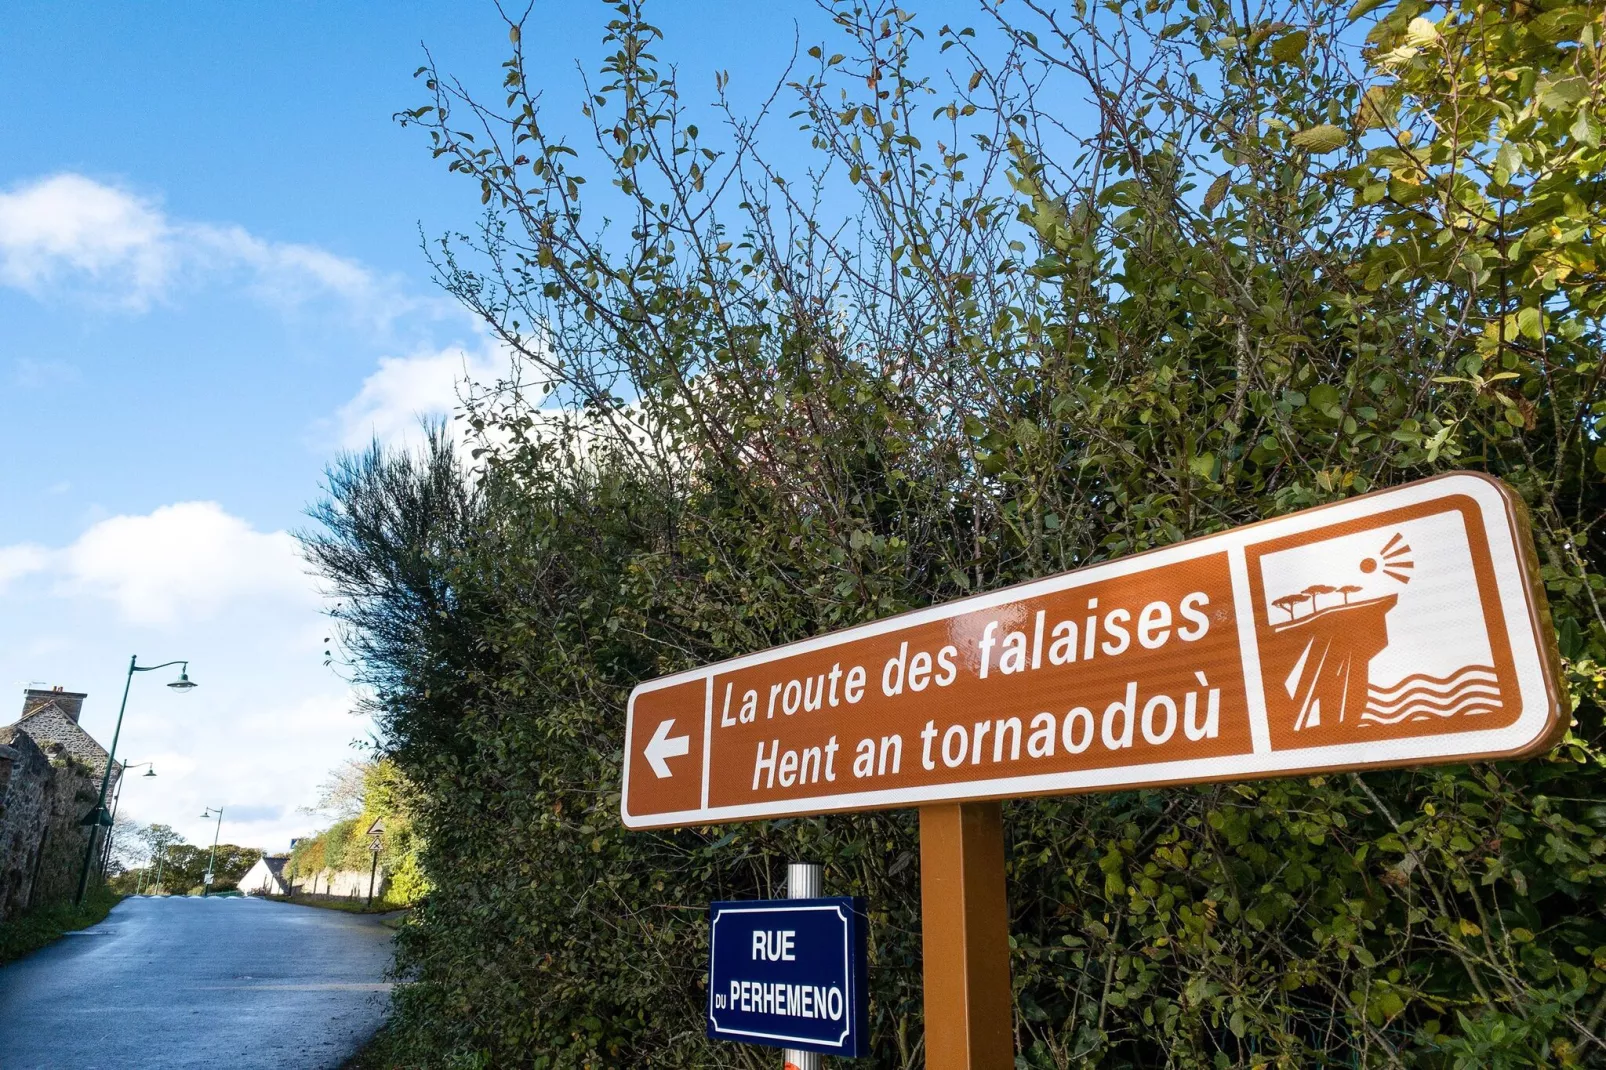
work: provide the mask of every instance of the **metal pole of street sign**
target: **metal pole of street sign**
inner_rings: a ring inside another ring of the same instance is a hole
[[[377,869],[377,863],[382,847],[382,841],[377,835],[370,838],[370,850],[372,855],[370,879],[367,900],[367,906],[372,907]]]
[[[803,863],[790,863],[788,867],[787,886],[787,897],[791,899],[805,899],[816,898],[822,895],[823,867],[817,864]],[[820,1057],[819,1053],[783,1048],[783,1070],[820,1070]]]
[[[926,1065],[929,1070],[1010,1070],[1014,1065],[1012,1002],[1008,953],[1008,925],[1001,804],[994,802],[932,804],[920,808],[920,842],[923,972]]]

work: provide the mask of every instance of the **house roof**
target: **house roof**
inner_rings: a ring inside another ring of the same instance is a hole
[[[108,758],[106,750],[77,723],[76,719],[54,701],[48,701],[31,709],[11,727],[24,731],[47,753],[57,748],[74,758],[92,767],[97,773],[104,771]]]
[[[285,867],[289,860],[289,856],[265,856],[259,861],[276,877],[282,876]]]
[[[47,704],[55,704],[75,722],[79,719],[87,693],[65,691],[61,686],[49,689],[28,688],[24,693],[23,717],[27,716],[35,710]]]

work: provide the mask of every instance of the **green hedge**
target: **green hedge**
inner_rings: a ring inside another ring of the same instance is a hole
[[[425,67],[426,105],[405,113],[489,206],[485,230],[435,247],[442,283],[521,358],[514,377],[471,398],[466,457],[438,429],[422,454],[371,452],[337,462],[306,549],[339,593],[343,643],[369,686],[389,754],[414,787],[430,893],[399,937],[394,1020],[375,1057],[389,1066],[773,1066],[774,1053],[712,1044],[701,1035],[708,901],[779,894],[788,860],[823,861],[827,888],[871,902],[874,1064],[922,1066],[917,821],[907,812],[633,834],[617,820],[625,696],[642,679],[1453,468],[1480,468],[1512,484],[1531,510],[1577,720],[1564,746],[1530,762],[1015,802],[1006,807],[1018,1066],[1507,1066],[1598,1064],[1606,1006],[1606,811],[1600,745],[1603,670],[1602,289],[1601,5],[1455,6],[1279,6],[1246,18],[1227,3],[1153,1],[1045,16],[1029,4],[975,33],[926,25],[891,6],[831,6],[838,35],[787,76],[815,168],[772,173],[737,129],[701,133],[638,5],[625,3],[607,29],[610,54],[586,101],[600,135],[584,156],[548,137],[515,25],[504,99],[480,109],[446,76]],[[1087,97],[1092,120],[1059,104]]]

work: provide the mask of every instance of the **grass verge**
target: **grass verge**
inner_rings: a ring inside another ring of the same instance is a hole
[[[91,890],[81,909],[68,902],[38,907],[0,924],[0,965],[7,964],[51,943],[67,932],[83,929],[100,922],[123,896],[101,886]]]
[[[352,913],[376,916],[382,925],[393,930],[400,929],[412,912],[413,907],[392,902],[378,902],[370,906],[342,897],[296,895],[288,897],[270,897],[275,901]]]
[[[387,901],[377,901],[369,907],[364,900],[333,896],[309,895],[294,895],[287,897],[272,897],[277,901],[353,913],[378,915],[405,912],[408,907]]]

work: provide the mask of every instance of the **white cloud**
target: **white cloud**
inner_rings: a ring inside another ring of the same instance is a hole
[[[0,191],[0,282],[40,298],[62,291],[99,297],[137,309],[168,295],[181,278],[199,283],[233,272],[242,273],[253,291],[271,303],[294,306],[327,294],[342,299],[373,318],[386,319],[417,304],[390,292],[392,288],[360,264],[310,245],[269,241],[236,226],[174,220],[150,199],[78,174],[62,173]]]
[[[31,544],[21,544],[0,548],[0,591],[10,582],[23,576],[42,571],[46,568],[49,560],[49,552],[43,547]]]
[[[311,245],[265,241],[236,226],[189,225],[183,230],[190,243],[190,254],[199,260],[244,266],[251,271],[253,287],[260,295],[276,304],[295,305],[308,301],[327,291],[357,305],[374,306],[386,299],[383,286],[364,266]],[[387,299],[399,304],[410,304],[391,297]]]
[[[381,358],[378,369],[366,378],[356,396],[339,410],[337,415],[339,443],[347,448],[362,448],[375,438],[386,444],[399,444],[417,435],[420,417],[449,416],[459,405],[464,383],[492,384],[509,373],[509,359],[494,350],[472,354],[460,348],[449,348],[402,357]]]
[[[0,281],[34,294],[64,274],[75,273],[101,279],[117,277],[120,289],[139,297],[160,289],[171,270],[170,229],[161,214],[150,204],[127,193],[75,174],[60,174],[0,194]]]
[[[260,533],[213,502],[185,502],[159,508],[145,516],[113,516],[94,525],[73,544],[44,558],[31,558],[35,571],[46,568],[57,574],[65,591],[105,598],[115,603],[126,621],[139,624],[158,624],[209,616],[233,601],[262,598],[311,604],[317,592],[299,556],[294,538],[284,531]],[[13,547],[0,553],[23,551],[28,547]]]
[[[157,777],[131,777],[120,811],[141,820],[173,824],[193,843],[210,843],[215,825],[198,817],[203,806],[225,806],[224,841],[283,850],[289,838],[328,824],[295,809],[312,801],[327,771],[352,755],[351,741],[368,737],[373,729],[341,674],[324,665],[322,637],[329,635],[318,588],[287,532],[258,528],[213,501],[168,504],[145,513],[101,518],[63,545],[18,544],[0,548],[0,577],[13,578],[0,619],[0,679],[18,689],[40,681],[90,693],[83,726],[105,745],[115,729],[130,653],[145,667],[184,658],[197,689],[185,695],[165,688],[177,668],[135,676],[120,737],[119,757],[136,763],[154,761]],[[0,708],[0,724],[16,716],[19,707]]]

